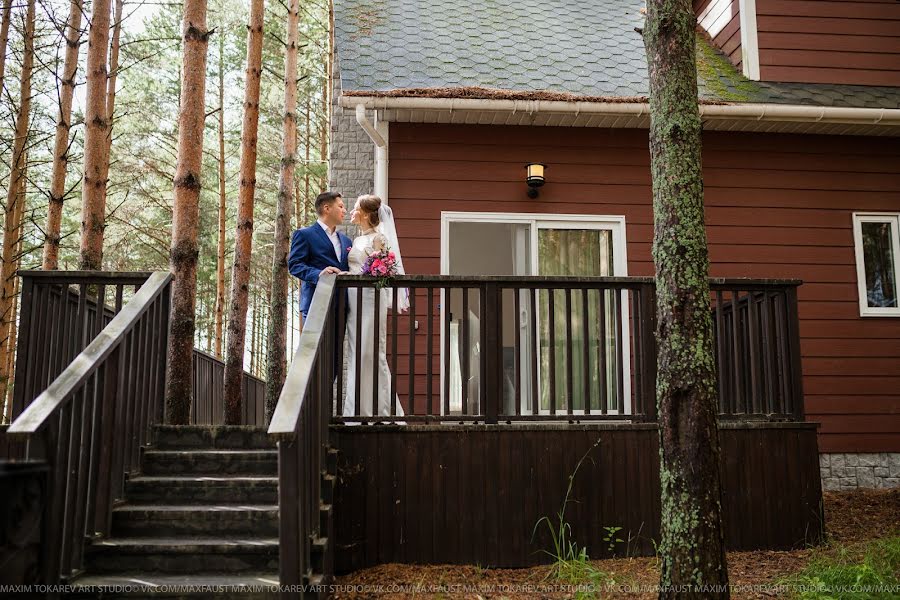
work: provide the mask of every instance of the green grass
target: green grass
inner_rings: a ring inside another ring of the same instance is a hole
[[[815,556],[802,571],[783,579],[779,583],[793,592],[793,597],[802,600],[864,600],[900,597],[900,537],[895,536],[869,542],[864,545],[825,550]]]
[[[555,559],[547,576],[561,583],[592,588],[593,592],[577,591],[575,595],[576,600],[587,598],[600,597],[605,585],[615,580],[611,575],[599,569],[591,563],[585,547],[580,547],[572,538],[571,526],[565,519],[566,508],[569,503],[575,477],[582,464],[592,450],[600,444],[600,438],[588,449],[578,462],[573,472],[569,477],[568,486],[562,506],[552,521],[549,517],[542,517],[535,525],[532,536],[532,540],[543,522],[546,526],[552,539],[553,549],[543,551]],[[611,544],[619,540],[614,536],[620,528],[607,528],[608,538],[603,539]]]

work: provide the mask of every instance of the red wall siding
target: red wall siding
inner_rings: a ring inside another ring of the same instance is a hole
[[[698,21],[712,37],[714,45],[720,49],[736,67],[741,68],[742,62],[739,0],[695,0],[693,4]],[[727,24],[723,26],[727,19]]]
[[[801,278],[805,282],[799,291],[805,396],[809,419],[822,422],[820,441],[821,451],[900,451],[900,318],[859,318],[851,211],[900,211],[900,139],[855,137],[707,133],[704,138],[704,168],[712,276]],[[391,124],[389,199],[395,211],[406,267],[410,273],[439,273],[441,211],[518,212],[625,215],[627,226],[629,275],[651,275],[652,208],[646,131],[561,128]],[[527,199],[523,164],[537,160],[548,163],[547,183],[537,200]]]
[[[895,0],[756,0],[761,79],[771,81],[900,86],[900,3]]]

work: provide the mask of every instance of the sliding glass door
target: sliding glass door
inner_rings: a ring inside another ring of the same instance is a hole
[[[588,407],[615,412],[617,397],[628,398],[628,381],[618,373],[628,373],[627,354],[617,351],[622,343],[627,349],[627,333],[616,329],[617,315],[624,314],[619,295],[613,292],[573,292],[567,301],[565,291],[540,290],[533,305],[528,290],[520,290],[518,303],[509,289],[503,299],[503,408],[508,415],[515,407],[516,377],[523,414],[533,413],[533,383],[538,382],[538,412],[548,412],[552,404],[559,413],[571,405],[574,413]],[[524,275],[576,277],[621,276],[626,274],[624,219],[617,217],[502,214],[484,213],[442,213],[442,273],[453,275]],[[461,290],[442,300],[442,310],[450,310],[449,329],[441,334],[450,336],[450,372],[441,376],[450,378],[450,413],[460,412],[464,401],[469,414],[478,408],[479,378],[477,368],[480,346],[477,337],[479,319],[477,290],[470,290],[465,299]],[[569,398],[567,380],[569,363],[575,384]],[[517,365],[515,347],[516,329],[521,343]],[[462,339],[461,331],[469,331],[468,340]],[[466,372],[466,381],[462,381],[461,372]],[[468,320],[464,329],[462,319]]]

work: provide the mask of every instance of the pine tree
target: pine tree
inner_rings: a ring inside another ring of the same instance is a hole
[[[265,421],[269,422],[274,411],[285,378],[286,366],[286,337],[288,298],[288,278],[287,263],[290,240],[292,205],[294,201],[294,175],[296,160],[297,136],[297,49],[299,32],[299,0],[289,0],[286,31],[284,79],[285,83],[283,129],[283,145],[273,252],[272,278],[270,294],[272,301],[269,312],[265,409]]]
[[[643,33],[649,70],[650,94],[650,145],[654,216],[653,258],[656,267],[658,364],[657,387],[661,465],[662,520],[660,598],[728,598],[727,572],[721,514],[721,488],[719,474],[719,448],[717,426],[717,386],[711,317],[709,308],[708,253],[704,214],[701,150],[701,126],[698,103],[695,38],[696,19],[690,0],[648,0],[646,24]]]
[[[183,51],[180,110],[178,129],[178,161],[174,184],[174,200],[170,262],[173,275],[171,311],[167,360],[166,412],[168,422],[174,424],[187,424],[189,419],[192,379],[192,361],[196,298],[200,195],[205,107],[206,67],[209,32],[206,21],[206,0],[185,0],[182,29]]]
[[[262,69],[262,56],[264,0],[252,0],[248,29],[247,60],[240,168],[240,190],[228,316],[224,386],[225,424],[240,424],[241,414],[243,365],[250,279],[254,208],[254,196],[256,187],[257,139],[259,120],[260,84]]]
[[[62,215],[66,191],[66,179],[69,156],[72,104],[76,81],[81,32],[82,0],[71,0],[65,36],[66,50],[62,75],[60,81],[59,108],[53,154],[53,163],[43,258],[42,268],[46,270],[58,270],[58,261]]]
[[[86,98],[84,148],[84,175],[82,187],[82,208],[80,268],[84,270],[102,270],[103,242],[105,225],[106,175],[106,138],[109,125],[107,109],[107,56],[110,28],[110,0],[94,0],[88,39]]]
[[[0,333],[0,398],[5,397],[10,373],[10,363],[9,356],[15,349],[11,347],[11,331],[14,326],[15,280],[17,276],[17,269],[21,223],[24,212],[24,194],[27,144],[29,133],[29,122],[32,100],[32,79],[34,60],[35,16],[35,0],[28,0],[25,19],[23,60],[20,75],[20,97],[11,164],[11,169],[5,207],[4,234],[0,272]]]

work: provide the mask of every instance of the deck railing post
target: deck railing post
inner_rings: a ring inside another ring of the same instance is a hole
[[[495,425],[498,421],[499,407],[502,396],[503,367],[502,330],[502,292],[500,286],[495,283],[488,282],[481,289],[481,351],[484,357],[482,376],[484,383],[482,387],[482,404],[485,423]]]
[[[39,342],[32,339],[31,331],[34,284],[33,278],[21,272],[22,284],[19,332],[16,351],[16,362],[14,366],[13,384],[13,400],[9,419],[10,423],[24,410],[26,391],[31,391],[26,383],[28,376],[27,369],[28,363],[20,358],[27,355],[29,343],[34,344]],[[64,301],[65,288],[63,288],[61,302]]]
[[[657,417],[656,388],[657,364],[656,325],[657,321],[656,314],[656,289],[654,283],[648,283],[641,286],[640,293],[641,315],[645,320],[641,325],[641,354],[643,382],[642,391],[643,395],[642,404],[643,417],[648,421],[656,421]]]
[[[801,421],[805,420],[804,400],[799,329],[799,317],[797,291],[797,287],[792,285],[785,288],[787,324],[787,332],[789,351],[791,402],[791,412],[796,420]]]

